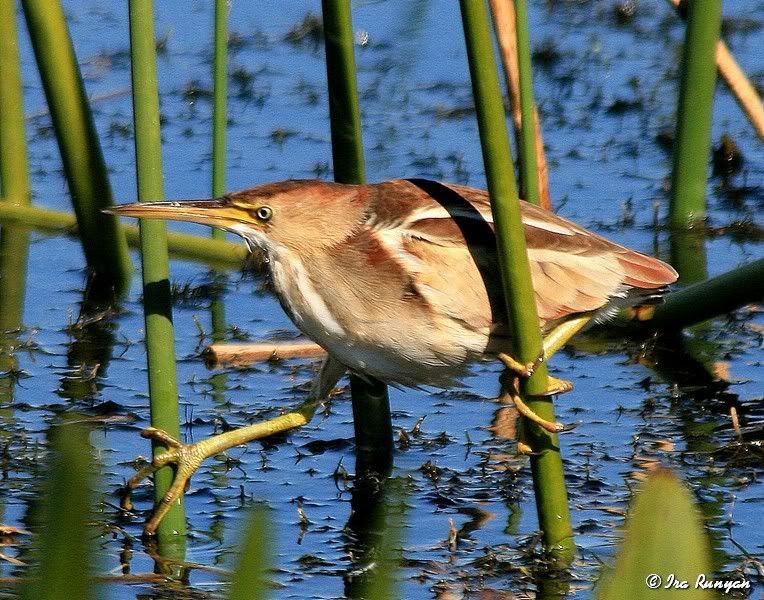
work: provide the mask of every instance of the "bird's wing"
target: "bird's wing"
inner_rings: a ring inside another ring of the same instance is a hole
[[[416,274],[415,282],[425,297],[431,297],[434,305],[480,329],[505,321],[502,306],[500,281],[489,199],[486,192],[464,186],[415,179],[386,182],[382,201],[375,208],[376,228]],[[612,298],[626,295],[630,288],[658,289],[676,280],[676,272],[663,262],[614,243],[552,213],[522,201],[521,208],[538,311],[542,323],[548,323],[574,313],[596,310],[606,305]]]

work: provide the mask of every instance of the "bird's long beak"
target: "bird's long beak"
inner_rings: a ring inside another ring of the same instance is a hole
[[[175,201],[135,203],[116,206],[104,210],[106,213],[137,218],[185,221],[222,228],[228,228],[234,225],[250,222],[252,220],[247,211],[237,207],[222,199],[213,199],[209,200]]]

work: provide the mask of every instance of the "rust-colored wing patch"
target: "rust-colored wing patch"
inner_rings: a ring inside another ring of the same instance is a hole
[[[495,254],[495,241],[489,198],[486,192],[464,186],[414,179],[392,181],[379,184],[373,226],[408,241],[402,242],[401,249],[416,259],[420,272],[417,281],[439,291],[440,295],[449,293],[471,299],[468,303],[450,302],[454,313],[461,306],[469,320],[482,327],[486,320],[469,312],[476,300],[465,289],[470,286],[482,286],[484,303],[478,302],[481,311],[491,310],[494,318],[501,314],[494,297],[498,287],[499,275]],[[545,323],[574,313],[596,310],[606,305],[612,298],[626,295],[629,288],[658,289],[675,281],[678,275],[670,266],[652,257],[636,252],[610,241],[550,212],[521,201],[529,259],[540,319]],[[462,248],[463,252],[452,252],[453,248]]]

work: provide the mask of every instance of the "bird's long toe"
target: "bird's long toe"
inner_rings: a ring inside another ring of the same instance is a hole
[[[141,432],[142,437],[159,442],[166,446],[167,450],[155,456],[151,463],[141,468],[129,479],[122,492],[121,504],[122,510],[131,511],[133,507],[131,499],[132,492],[147,478],[159,469],[168,465],[173,465],[175,473],[172,484],[157,506],[151,517],[144,527],[144,534],[149,535],[154,535],[159,523],[174,504],[180,500],[192,475],[199,467],[205,458],[211,455],[205,447],[206,440],[193,444],[184,444],[163,430],[153,427],[149,427]]]

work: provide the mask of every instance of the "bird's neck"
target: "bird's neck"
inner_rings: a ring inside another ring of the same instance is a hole
[[[336,320],[316,284],[310,276],[310,257],[298,254],[282,246],[270,249],[267,265],[275,293],[284,311],[301,332],[322,346],[326,346],[330,339],[344,337],[346,333],[342,326]]]

